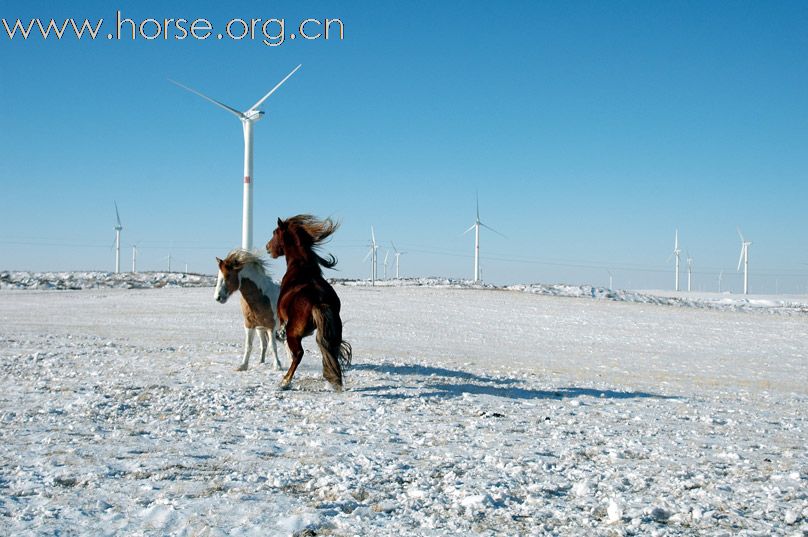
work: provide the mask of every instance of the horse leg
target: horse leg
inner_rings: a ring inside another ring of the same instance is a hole
[[[274,337],[271,330],[269,331],[268,338],[274,359],[273,370],[281,370],[282,366],[278,354],[277,345]]]
[[[261,327],[257,329],[258,331],[259,338],[261,349],[261,355],[260,362],[261,364],[265,363],[265,359],[266,355],[268,341],[267,330]]]
[[[291,361],[290,367],[286,374],[281,381],[280,386],[283,389],[287,389],[291,382],[293,376],[303,356],[304,352],[300,338],[288,336],[286,341],[287,349],[290,353]]]
[[[251,355],[253,337],[255,332],[254,328],[245,328],[245,349],[243,358],[242,362],[235,371],[246,371],[248,368],[250,353]]]

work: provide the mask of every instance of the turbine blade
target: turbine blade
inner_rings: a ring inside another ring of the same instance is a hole
[[[479,220],[479,197],[478,192],[475,192],[476,198],[476,216],[478,222]]]
[[[117,203],[114,201],[116,215],[117,223],[118,227],[122,227],[121,221],[119,215],[118,206],[117,208]]]
[[[503,234],[487,225],[481,222],[480,221],[480,225],[497,234],[507,239],[507,237]]]
[[[169,79],[170,82],[178,86],[199,96],[217,106],[218,106],[231,113],[240,119],[244,119],[246,116],[241,112],[225,104],[215,100],[199,92],[176,81]]]
[[[742,242],[745,242],[745,240],[743,236],[739,227],[738,226],[737,231]]]
[[[366,262],[367,260],[373,252],[374,251],[372,247],[371,248],[366,255],[363,260],[363,262]]]
[[[678,231],[678,227],[675,232],[675,247],[674,249],[675,251],[679,249]]]
[[[473,230],[477,225],[477,223],[475,223],[462,234],[464,235],[468,233],[468,232]]]
[[[742,246],[739,259],[738,266],[736,270],[736,272],[740,271],[741,264],[743,259],[745,247],[742,244]]]
[[[376,243],[374,227],[371,225],[372,243],[374,248],[376,248]]]
[[[273,93],[291,77],[302,65],[302,63],[296,67],[284,78],[263,97],[251,107],[248,111],[254,111]]]
[[[393,241],[391,241],[391,244],[393,248],[394,252],[398,253],[398,251],[395,246]]]

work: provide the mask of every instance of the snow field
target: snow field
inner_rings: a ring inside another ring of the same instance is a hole
[[[339,287],[347,337],[356,353],[345,393],[336,394],[320,379],[320,360],[312,337],[290,392],[276,388],[282,374],[252,360],[249,372],[236,373],[243,336],[237,300],[223,306],[213,302],[211,289],[102,290],[0,293],[0,533],[172,535],[584,535],[801,535],[808,531],[808,464],[806,424],[808,337],[806,318],[549,297],[495,290]]]

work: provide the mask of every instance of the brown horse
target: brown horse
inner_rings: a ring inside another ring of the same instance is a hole
[[[314,249],[335,232],[339,225],[329,219],[319,220],[309,215],[299,215],[284,220],[278,219],[278,225],[266,247],[267,252],[274,258],[286,256],[287,270],[282,280],[277,309],[279,322],[285,327],[287,349],[291,359],[291,366],[281,382],[282,389],[288,387],[304,353],[301,340],[317,330],[316,340],[322,355],[323,376],[336,389],[341,391],[343,383],[343,368],[349,365],[352,357],[352,349],[349,343],[342,340],[342,322],[340,316],[340,301],[332,286],[324,279],[321,267],[334,268],[337,259],[331,256],[324,260]]]

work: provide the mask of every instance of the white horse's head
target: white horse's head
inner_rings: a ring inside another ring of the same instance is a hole
[[[214,297],[216,301],[223,304],[227,301],[229,297],[239,289],[240,285],[239,273],[244,265],[231,259],[231,255],[225,260],[216,257],[219,268],[217,282],[214,293]]]

